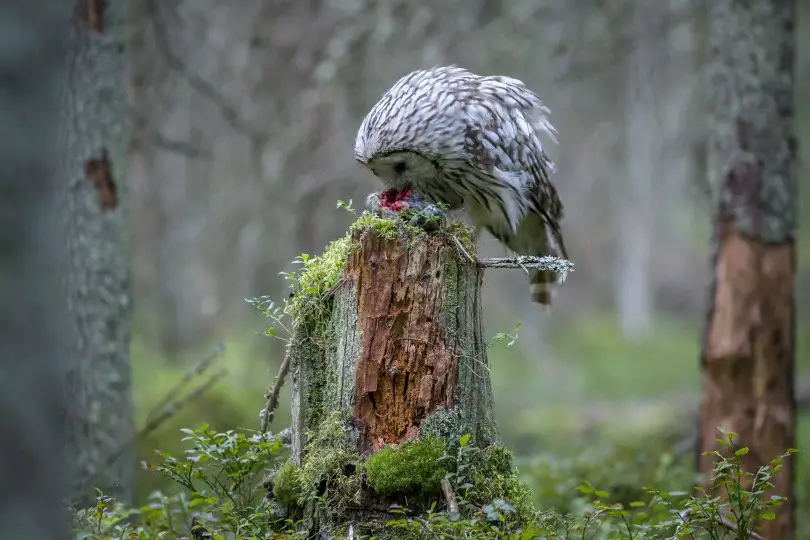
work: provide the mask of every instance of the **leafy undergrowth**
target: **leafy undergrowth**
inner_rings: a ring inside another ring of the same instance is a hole
[[[459,512],[447,512],[442,501],[416,514],[400,506],[388,509],[393,516],[375,530],[375,538],[516,538],[609,540],[614,539],[743,539],[763,520],[773,519],[775,509],[785,501],[765,494],[773,474],[780,469],[784,454],[753,473],[741,469],[741,457],[748,449],[734,446],[734,434],[724,434],[725,453],[717,453],[712,485],[721,498],[691,488],[685,467],[663,454],[638,469],[649,472],[648,478],[631,477],[637,484],[619,485],[604,473],[614,467],[610,461],[577,468],[571,463],[547,463],[544,470],[535,464],[534,475],[542,475],[548,485],[534,493],[538,505],[531,505],[531,491],[522,483],[510,479],[501,487],[489,481],[509,456],[498,449],[493,455],[469,445],[467,436],[448,448],[429,443],[424,451],[412,448],[401,454],[437,457],[444,465],[434,469],[421,462],[419,471],[430,470],[425,485],[436,491],[436,500],[443,501],[433,472],[442,470],[456,498]],[[183,430],[188,449],[179,457],[159,452],[159,461],[148,468],[182,488],[174,495],[154,493],[147,504],[131,509],[101,494],[93,508],[74,510],[74,537],[96,540],[115,538],[149,539],[166,538],[307,538],[296,516],[290,516],[276,500],[264,496],[279,486],[268,487],[268,477],[297,478],[295,489],[284,488],[285,495],[303,504],[320,503],[328,494],[328,481],[292,471],[284,436],[237,431],[216,432],[205,425],[195,430]],[[360,463],[357,474],[397,487],[379,466],[386,464],[386,455],[366,472]],[[331,530],[329,538],[347,538],[348,524]],[[365,525],[360,522],[351,525],[356,538]]]

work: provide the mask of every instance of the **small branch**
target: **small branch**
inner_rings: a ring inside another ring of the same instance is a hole
[[[537,257],[529,256],[516,256],[512,257],[487,258],[479,259],[476,264],[478,268],[513,269],[525,269],[529,268],[543,270],[553,271],[564,276],[569,272],[573,271],[574,264],[568,260],[550,256]]]
[[[460,241],[456,236],[452,236],[453,239],[457,247],[464,256],[471,262],[475,264],[477,264],[476,260],[473,258],[463,246]]]
[[[441,487],[447,503],[449,515],[457,517],[461,514],[460,513],[459,506],[451,485],[449,480],[446,477],[441,480]]]
[[[119,447],[119,451],[115,452],[108,461],[111,463],[129,446],[152,433],[156,429],[164,422],[207,391],[220,379],[228,372],[222,369],[213,374],[203,383],[180,399],[178,399],[171,403],[164,409],[162,413],[156,416],[145,424],[127,443]]]
[[[260,432],[265,433],[269,425],[272,421],[274,413],[278,405],[278,400],[280,391],[284,384],[291,360],[291,355],[290,348],[288,345],[284,358],[276,376],[272,387],[266,395],[267,400],[264,408],[261,414]]]
[[[213,361],[223,354],[225,350],[224,344],[220,342],[215,344],[213,350],[182,377],[175,386],[171,388],[157,404],[152,409],[147,416],[147,423],[167,407],[168,404],[173,400],[175,395],[179,393],[181,388],[190,381],[199,376],[204,372],[212,365]]]

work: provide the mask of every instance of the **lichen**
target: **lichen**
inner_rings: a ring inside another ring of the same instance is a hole
[[[436,437],[414,439],[397,446],[387,446],[368,458],[364,465],[369,483],[376,493],[384,497],[415,494],[428,496],[437,494],[440,488],[440,482],[448,471],[446,461],[441,459],[447,447],[444,441]]]
[[[441,407],[430,413],[421,423],[420,428],[420,436],[424,438],[436,437],[444,441],[447,446],[451,447],[455,445],[462,434],[460,427],[460,416],[456,410]]]

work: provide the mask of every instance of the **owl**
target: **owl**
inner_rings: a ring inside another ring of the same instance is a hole
[[[528,89],[522,81],[504,76],[482,76],[452,65],[411,72],[402,77],[385,93],[364,118],[357,133],[354,150],[356,160],[378,177],[386,188],[385,197],[396,199],[397,194],[417,193],[427,202],[444,205],[450,210],[465,209],[477,230],[486,229],[507,248],[518,255],[567,257],[560,226],[563,216],[563,205],[550,178],[555,166],[545,152],[539,136],[543,134],[556,142],[556,132],[548,119],[549,111],[534,92]],[[549,306],[559,278],[555,272],[547,270],[530,270],[530,285],[532,301]]]

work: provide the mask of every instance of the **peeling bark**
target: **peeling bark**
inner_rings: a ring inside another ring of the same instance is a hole
[[[795,445],[796,407],[794,389],[795,353],[795,315],[794,300],[797,185],[794,166],[796,145],[793,131],[794,31],[795,2],[788,0],[718,0],[711,5],[709,24],[710,60],[708,65],[711,113],[710,169],[716,177],[712,182],[718,203],[713,242],[713,275],[703,339],[701,362],[703,382],[698,441],[698,467],[707,479],[714,465],[711,458],[700,453],[717,449],[718,426],[739,434],[738,444],[751,450],[744,460],[747,470],[753,470]],[[775,520],[762,524],[763,537],[770,540],[793,540],[795,532],[794,503],[781,507]],[[774,479],[775,492],[793,498],[794,460],[790,457]]]
[[[496,439],[492,407],[492,396],[480,315],[481,271],[461,256],[452,241],[440,235],[388,240],[372,230],[354,233],[355,249],[346,263],[341,283],[334,289],[326,329],[320,337],[305,329],[307,322],[299,322],[291,351],[293,379],[293,454],[299,464],[304,452],[306,432],[316,429],[324,414],[338,410],[353,423],[355,448],[364,456],[388,444],[395,444],[418,437],[425,421],[432,413],[450,411],[459,422],[454,431],[470,433],[475,441],[485,444]]]

